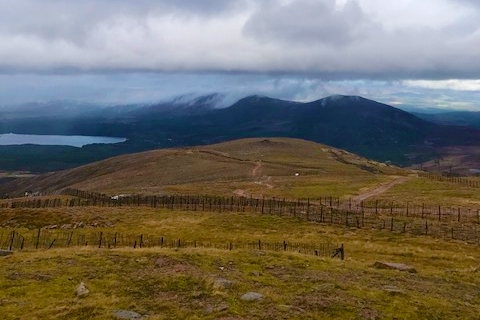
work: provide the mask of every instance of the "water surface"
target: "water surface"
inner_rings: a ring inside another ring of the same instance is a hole
[[[7,133],[9,134],[0,134],[0,145],[21,145],[25,144],[44,145],[58,145],[80,147],[90,144],[110,144],[124,142],[128,139],[125,138],[115,137],[89,136],[71,135],[42,135],[20,134]]]

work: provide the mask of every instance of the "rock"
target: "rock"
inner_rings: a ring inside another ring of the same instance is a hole
[[[7,250],[0,250],[0,256],[5,256],[12,255],[13,253],[13,251]]]
[[[399,263],[385,262],[381,262],[377,261],[376,263],[375,261],[374,267],[378,269],[390,269],[407,272],[414,273],[416,273],[417,272],[414,267],[405,264]]]
[[[258,277],[262,275],[259,271],[255,270],[253,270],[250,274],[256,277]]]
[[[385,288],[384,286],[384,291],[392,295],[396,295],[403,294],[404,292],[404,291],[394,286],[386,286]]]
[[[116,310],[113,312],[113,316],[117,319],[141,319],[142,317],[139,313],[131,311],[125,310]]]
[[[217,289],[228,289],[232,288],[234,283],[231,281],[226,279],[220,278],[222,279],[217,279],[214,283],[214,288]]]
[[[214,311],[214,309],[212,305],[207,305],[205,309],[205,312],[208,314],[212,314]]]
[[[263,295],[256,292],[249,292],[245,294],[244,293],[240,299],[244,301],[259,301],[263,299]]]
[[[220,312],[228,310],[229,306],[227,303],[220,303],[220,304],[216,306],[215,310],[216,312]]]
[[[77,296],[80,297],[87,295],[89,292],[89,291],[86,286],[84,282],[81,282],[78,287],[77,287],[75,291]]]

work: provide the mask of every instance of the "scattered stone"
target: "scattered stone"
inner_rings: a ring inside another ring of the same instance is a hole
[[[263,299],[263,295],[259,293],[255,292],[249,292],[243,295],[242,295],[240,299],[244,301],[250,301],[248,302],[255,301],[259,301]]]
[[[13,251],[7,250],[0,250],[0,256],[5,256],[12,255],[13,253]]]
[[[384,291],[392,295],[396,295],[403,294],[404,292],[404,291],[394,286],[386,286],[385,288],[384,286]]]
[[[234,283],[231,281],[226,279],[220,278],[222,279],[217,279],[214,283],[214,288],[217,289],[228,289],[232,288]]]
[[[84,282],[81,282],[78,287],[77,287],[75,291],[77,296],[80,297],[87,295],[89,292],[89,291],[86,286]]]
[[[279,304],[278,309],[283,312],[287,312],[292,310],[292,306],[290,305],[280,305]]]
[[[417,273],[417,272],[414,267],[405,264],[399,263],[385,262],[381,262],[377,261],[376,263],[375,261],[374,267],[378,269],[391,269],[400,271],[413,273]]]
[[[71,229],[72,228],[72,224],[63,224],[61,227],[61,229]]]
[[[116,310],[113,312],[113,316],[117,319],[141,319],[142,317],[139,313],[131,311],[125,310]]]
[[[255,270],[253,270],[250,274],[254,276],[258,277],[262,275],[259,271]]]
[[[205,312],[208,314],[212,314],[214,311],[214,307],[211,305],[207,305],[205,309]]]
[[[223,303],[219,304],[217,307],[216,305],[215,311],[218,312],[226,311],[229,307],[230,306],[226,303]]]

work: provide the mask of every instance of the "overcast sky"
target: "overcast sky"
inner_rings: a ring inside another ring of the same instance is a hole
[[[107,103],[156,101],[183,93],[225,92],[240,96],[257,93],[301,101],[317,99],[329,94],[358,94],[387,103],[480,110],[480,7],[480,0],[155,0],[0,0],[0,105],[30,101],[69,99]]]

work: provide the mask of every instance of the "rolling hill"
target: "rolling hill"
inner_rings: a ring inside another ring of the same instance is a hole
[[[282,138],[251,138],[208,146],[157,150],[119,156],[72,169],[7,182],[0,186],[0,190],[3,194],[20,195],[26,191],[53,192],[69,187],[95,191],[110,194],[130,194],[134,193],[151,194],[174,193],[240,195],[251,195],[312,197],[324,193],[330,195],[336,192],[340,195],[358,193],[360,189],[389,180],[393,175],[408,174],[401,169],[366,159],[342,150],[303,140]]]
[[[14,154],[22,154],[14,164],[0,160],[0,169],[36,171],[42,172],[68,168],[122,154],[162,148],[181,147],[212,144],[242,138],[265,137],[283,137],[303,139],[336,147],[379,161],[389,161],[397,165],[406,166],[434,159],[438,154],[438,149],[450,146],[480,146],[480,129],[463,126],[442,125],[429,122],[409,113],[381,103],[355,96],[332,96],[308,103],[302,103],[257,96],[246,97],[226,108],[216,108],[219,99],[217,95],[209,95],[189,101],[179,101],[133,108],[125,108],[125,112],[100,113],[66,119],[45,118],[39,119],[29,118],[5,121],[0,121],[0,132],[8,132],[38,134],[89,135],[126,137],[129,141],[114,146],[92,145],[77,149],[66,148],[58,151],[60,162],[50,158],[43,148],[29,147],[26,153],[12,147],[3,147],[2,152],[7,158]]]

